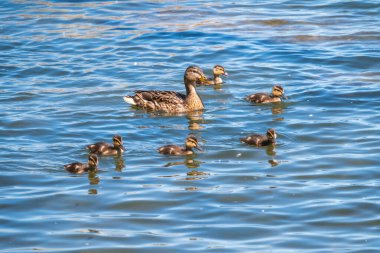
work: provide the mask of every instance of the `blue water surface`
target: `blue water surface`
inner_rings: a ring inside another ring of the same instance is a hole
[[[0,211],[0,252],[261,252],[380,252],[380,246],[380,131],[380,2],[371,0],[345,1],[341,0],[299,1],[278,0],[266,1],[96,1],[6,0],[0,2]],[[198,64],[209,77],[215,64],[222,64],[229,74],[222,86],[197,88],[206,108],[205,112],[180,115],[161,115],[132,108],[123,101],[123,96],[139,89],[184,91],[183,76],[186,66]],[[98,172],[74,176],[64,170],[63,165],[75,161],[86,162],[88,154],[84,146],[99,141],[111,142],[114,134],[123,135],[126,152],[122,157],[101,157]],[[168,144],[183,144],[187,134],[195,134],[204,150],[188,157],[167,157],[155,152],[158,147]],[[269,92],[274,84],[283,85],[288,100],[278,104],[253,105],[243,100],[246,95],[256,92]],[[268,128],[275,128],[279,134],[276,147],[258,148],[241,144],[239,139],[253,133],[265,133]]]

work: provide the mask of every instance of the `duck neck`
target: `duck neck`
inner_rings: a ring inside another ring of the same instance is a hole
[[[89,171],[97,171],[97,165],[89,165],[88,167]]]
[[[186,94],[186,99],[185,101],[187,105],[190,110],[201,110],[205,108],[201,99],[197,93],[195,86],[197,84],[185,80]]]
[[[192,154],[193,154],[193,152],[192,148],[185,146],[184,150],[186,154],[189,154],[187,155]]]
[[[124,145],[119,145],[121,146],[114,146],[114,151],[115,149],[118,153],[118,155],[121,155],[124,151],[125,150],[123,146]]]
[[[218,75],[214,74],[214,82],[215,84],[219,84],[223,83],[223,81],[221,77],[219,76],[221,75]]]

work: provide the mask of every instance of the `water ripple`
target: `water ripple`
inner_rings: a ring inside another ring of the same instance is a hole
[[[254,251],[267,252],[378,252],[379,198],[376,193],[379,186],[379,88],[379,3],[372,1],[295,1],[276,0],[265,2],[240,1],[219,3],[200,0],[188,2],[152,1],[34,1],[17,0],[0,3],[0,50],[1,60],[0,165],[2,169],[0,188],[1,252],[75,252],[80,251],[103,252],[250,252]],[[220,87],[198,87],[207,110],[200,114],[166,115],[158,113],[148,113],[128,107],[121,98],[137,89],[174,90],[184,92],[183,75],[185,68],[193,64],[201,66],[207,75],[211,77],[214,64],[222,64],[229,73]],[[86,162],[88,155],[85,145],[99,141],[111,142],[114,134],[123,135],[126,148],[123,158],[101,157],[98,172],[74,176],[64,171],[63,165],[75,161]],[[157,153],[156,148],[170,143],[182,145],[189,133],[196,135],[204,150],[188,157],[166,157]],[[254,105],[243,100],[246,95],[256,92],[269,92],[274,84],[283,85],[288,100],[278,104]],[[269,127],[278,131],[278,144],[274,147],[254,147],[240,143],[239,138],[255,133],[264,134]]]

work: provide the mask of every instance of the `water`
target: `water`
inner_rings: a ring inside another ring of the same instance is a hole
[[[5,0],[0,3],[0,74],[1,78],[0,147],[0,211],[0,252],[378,252],[380,248],[380,172],[379,167],[380,87],[380,2],[371,0],[351,1],[334,0],[316,1],[288,1],[284,0],[224,2],[192,1],[47,1]],[[183,90],[183,75],[185,68],[193,64],[200,65],[209,76],[215,63],[223,65],[230,74],[220,88],[202,87],[198,89],[206,107],[204,114],[175,116],[148,114],[130,107],[122,101],[123,95],[132,94],[135,89]],[[100,172],[82,175],[72,175],[63,170],[63,164],[87,159],[85,145],[98,141],[110,141],[115,133],[123,136],[127,150],[123,158],[101,157]],[[173,143],[182,144],[189,133],[196,134],[205,150],[190,157],[164,157],[154,150],[160,146]],[[243,100],[244,96],[259,91],[270,91],[273,84],[282,84],[289,99],[282,104],[258,106],[252,105]],[[264,133],[268,127],[278,131],[278,145],[274,148],[256,148],[241,144],[238,139],[253,133]]]

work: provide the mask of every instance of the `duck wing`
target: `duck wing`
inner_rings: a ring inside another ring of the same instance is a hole
[[[257,94],[252,94],[247,96],[246,99],[247,100],[253,103],[263,103],[268,102],[269,99],[270,101],[270,94],[264,93],[255,93]]]
[[[134,96],[125,96],[124,99],[126,102],[148,110],[155,111],[163,111],[168,112],[175,111],[177,112],[186,110],[185,103],[186,96],[184,94],[172,91],[149,91],[137,90]]]
[[[163,146],[157,149],[157,153],[158,152],[162,154],[169,155],[178,155],[182,154],[183,151],[181,147],[176,145],[165,145],[167,146]]]
[[[105,142],[97,142],[97,143],[86,146],[86,147],[90,152],[91,153],[97,154],[101,154],[105,152],[109,149],[110,146],[111,145]]]
[[[267,137],[258,134],[254,134],[247,137],[239,139],[241,140],[241,142],[251,145],[254,145],[259,146],[261,142],[262,142],[267,139],[265,138]]]
[[[68,172],[78,174],[85,172],[85,171],[87,167],[87,165],[85,164],[80,163],[76,162],[77,163],[73,163],[65,165],[64,166],[64,167]]]

